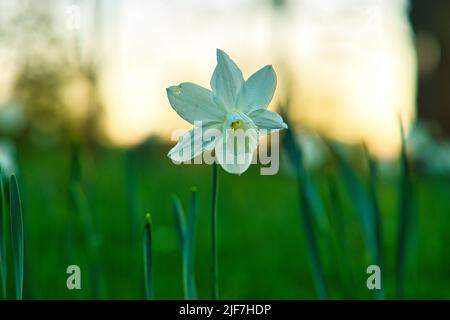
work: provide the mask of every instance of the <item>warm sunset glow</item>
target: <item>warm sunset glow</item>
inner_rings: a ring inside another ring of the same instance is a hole
[[[121,144],[136,143],[152,133],[168,138],[174,129],[189,126],[179,120],[167,101],[165,87],[187,80],[209,86],[209,80],[215,64],[215,47],[224,48],[243,66],[245,76],[267,63],[273,63],[279,79],[278,97],[283,93],[283,68],[287,68],[294,81],[292,95],[292,116],[303,125],[343,141],[355,143],[365,141],[372,152],[381,156],[393,156],[398,150],[398,116],[401,115],[407,125],[414,118],[415,78],[415,59],[410,37],[410,31],[404,15],[405,5],[388,1],[362,1],[344,5],[337,1],[331,1],[326,5],[319,5],[312,1],[301,1],[292,11],[289,21],[275,17],[269,7],[256,10],[250,3],[237,15],[231,9],[235,4],[231,1],[227,6],[214,2],[204,3],[186,17],[166,6],[154,4],[124,7],[118,29],[122,30],[116,41],[119,49],[111,55],[106,71],[103,96],[108,108],[105,128],[112,139]],[[273,45],[282,46],[283,50],[272,50]],[[277,108],[275,100],[270,108]],[[221,23],[213,23],[220,18]],[[277,65],[282,60],[283,66]]]
[[[274,10],[269,1],[262,5],[260,1],[178,1],[129,2],[113,1],[102,11],[100,41],[94,41],[85,25],[92,18],[86,8],[81,32],[77,36],[83,52],[93,48],[99,58],[100,96],[105,109],[102,128],[110,141],[120,145],[136,144],[153,134],[169,140],[174,129],[190,127],[170,108],[165,89],[183,81],[195,82],[209,88],[209,80],[215,65],[215,49],[222,48],[242,66],[245,77],[268,63],[273,65],[278,77],[278,86],[275,98],[269,108],[276,110],[279,99],[284,101],[286,92],[291,94],[291,117],[301,125],[345,142],[358,143],[364,141],[373,153],[385,157],[396,156],[399,146],[398,116],[403,118],[406,128],[415,116],[415,87],[416,63],[409,24],[406,17],[407,1],[377,0],[348,1],[332,0],[321,1],[303,0],[289,2],[288,10]],[[75,96],[67,95],[70,105],[78,105]],[[5,100],[6,86],[1,86],[0,95]],[[5,74],[0,74],[0,84],[7,82]],[[74,39],[74,32],[67,34],[68,43]],[[55,11],[65,12],[63,3]]]

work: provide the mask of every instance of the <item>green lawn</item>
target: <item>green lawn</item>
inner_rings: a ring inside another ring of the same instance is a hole
[[[132,234],[127,201],[126,170],[126,151],[99,149],[82,151],[82,186],[92,215],[93,227],[97,235],[98,271],[93,271],[88,241],[85,236],[85,224],[75,211],[69,197],[70,151],[68,147],[45,150],[28,147],[18,148],[21,190],[24,210],[25,258],[24,299],[72,299],[89,298],[144,299],[142,251],[142,227],[145,212],[151,212],[153,221],[155,299],[182,299],[183,295],[180,251],[170,199],[172,194],[178,194],[186,209],[192,185],[198,188],[199,205],[196,247],[196,274],[199,298],[210,299],[210,237],[211,167],[204,165],[175,165],[165,156],[169,147],[153,146],[144,148],[137,154],[138,194],[141,204],[141,226]],[[260,176],[258,166],[254,166],[240,177],[220,171],[219,184],[219,286],[221,299],[316,299],[297,196],[297,187],[294,177],[284,165],[276,176]],[[329,228],[316,230],[329,297],[333,299],[353,298],[360,299],[372,298],[373,294],[366,287],[366,269],[370,262],[352,200],[334,166],[313,173],[331,224]],[[416,178],[415,183],[419,216],[418,238],[406,278],[405,298],[450,298],[450,253],[446,245],[450,240],[448,229],[450,225],[450,183],[444,179]],[[398,209],[398,185],[396,177],[382,177],[377,189],[381,207],[386,267],[383,271],[383,284],[387,298],[395,298]],[[66,286],[66,267],[74,263],[81,267],[82,290],[69,291]],[[330,177],[337,181],[340,206],[331,200],[328,185]],[[8,275],[10,291],[14,292],[10,266]],[[341,221],[336,214],[337,209],[342,213]],[[348,240],[348,251],[342,246]],[[100,292],[93,288],[104,288]]]

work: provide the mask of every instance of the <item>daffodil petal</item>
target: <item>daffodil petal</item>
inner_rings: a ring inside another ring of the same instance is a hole
[[[247,170],[252,162],[253,154],[258,144],[259,135],[257,130],[252,128],[245,130],[240,129],[236,130],[228,130],[219,138],[217,140],[215,147],[215,153],[217,162],[222,166],[225,171],[234,174],[241,174]]]
[[[241,71],[238,66],[234,63],[224,51],[217,49],[217,65],[213,73],[210,84],[214,94],[223,104],[227,109],[234,108],[238,95],[244,83],[244,79]]]
[[[259,129],[273,130],[282,129],[287,129],[288,127],[279,114],[265,109],[258,109],[249,114],[249,116],[255,124]]]
[[[264,67],[255,73],[245,82],[239,95],[238,103],[237,104],[239,109],[244,112],[249,113],[257,109],[266,109],[273,97],[277,82],[275,71],[274,71],[272,66],[269,65]]]
[[[196,121],[222,121],[225,116],[225,109],[214,102],[211,90],[209,90],[193,83],[186,82],[179,85],[167,88],[167,93],[169,101],[173,109],[184,119],[192,124]]]
[[[184,134],[177,144],[169,151],[168,155],[173,161],[182,162],[188,161],[202,153],[205,150],[212,150],[217,142],[217,141],[221,136],[221,130],[217,126],[213,125],[212,126],[208,126],[203,129],[200,127],[195,127]]]

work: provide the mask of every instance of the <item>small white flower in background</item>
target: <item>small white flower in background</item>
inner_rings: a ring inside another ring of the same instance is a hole
[[[11,102],[5,103],[0,105],[0,133],[7,135],[13,135],[18,133],[22,131],[26,125],[26,121],[25,107],[21,104],[12,100]]]
[[[6,140],[0,140],[0,170],[5,176],[10,177],[8,176],[16,171],[14,157],[15,150],[14,149],[14,145],[10,142]]]
[[[217,49],[217,64],[210,82],[212,91],[192,83],[187,82],[168,88],[167,92],[169,101],[174,110],[184,119],[194,125],[194,128],[185,134],[175,147],[171,149],[168,155],[173,161],[184,162],[190,160],[205,151],[214,149],[217,162],[229,173],[240,174],[247,170],[252,160],[253,153],[258,144],[259,134],[287,128],[283,120],[277,113],[267,110],[268,104],[272,99],[276,86],[276,76],[272,66],[265,66],[251,76],[245,81],[241,71],[224,51]]]

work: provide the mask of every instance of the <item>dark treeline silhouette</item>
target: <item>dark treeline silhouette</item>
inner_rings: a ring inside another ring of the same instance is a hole
[[[418,91],[418,114],[420,118],[430,122],[438,124],[446,136],[450,136],[450,0],[434,0],[430,1],[418,0],[411,0],[410,16],[413,29],[416,35],[424,34],[429,36],[437,46],[439,57],[438,64],[431,70],[425,74],[419,72]],[[421,56],[421,49],[419,45],[418,49],[419,63],[425,63],[420,58],[427,59],[427,48],[422,48],[424,52]]]

